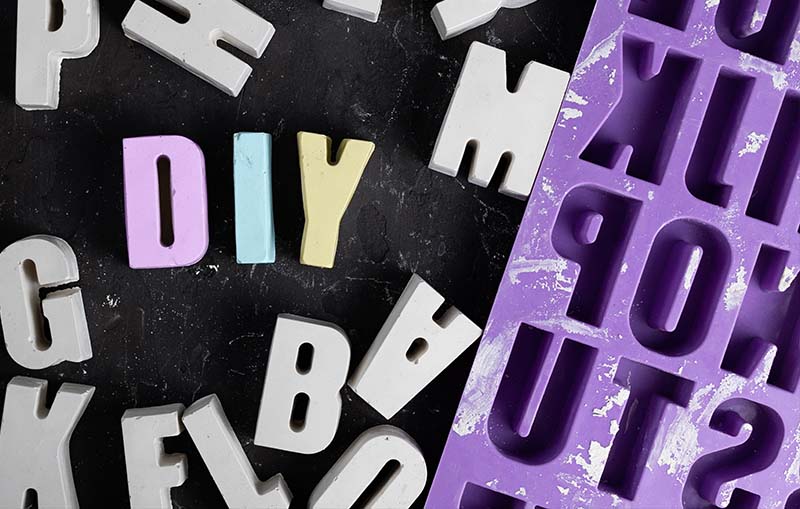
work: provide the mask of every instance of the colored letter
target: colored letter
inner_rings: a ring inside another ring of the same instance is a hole
[[[331,164],[331,139],[322,135],[301,132],[297,135],[301,173],[303,198],[306,221],[303,235],[300,260],[302,264],[332,269],[334,263],[339,234],[340,223],[375,147],[372,142],[346,139],[340,144],[336,164]]]
[[[241,264],[252,264],[273,263],[275,259],[275,237],[273,216],[271,163],[272,141],[270,134],[258,133],[237,133],[234,137],[234,171],[235,205],[236,251],[237,262]]]
[[[125,210],[130,267],[136,269],[173,268],[194,265],[205,255],[209,240],[206,184],[204,156],[200,148],[190,140],[179,136],[161,136],[125,139],[123,143],[124,158]]]

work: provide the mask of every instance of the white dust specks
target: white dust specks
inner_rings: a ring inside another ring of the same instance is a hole
[[[783,91],[788,87],[787,73],[783,71],[781,67],[773,63],[764,61],[752,55],[741,52],[739,66],[743,71],[750,72],[754,71],[763,73],[772,77],[773,85],[776,90]]]
[[[583,112],[576,108],[562,108],[561,112],[563,121],[567,121],[579,118],[583,116]]]
[[[683,286],[685,290],[690,290],[698,270],[702,257],[702,249],[696,247],[692,251],[688,266],[685,272],[683,280]]]
[[[616,395],[606,395],[604,405],[598,408],[593,409],[592,414],[595,417],[607,417],[610,410],[616,406],[621,407],[626,403],[630,393],[629,389],[622,387]]]
[[[790,58],[789,56],[790,61],[795,62],[795,63],[800,62],[800,41],[796,40],[793,40],[791,47]]]
[[[737,156],[741,158],[747,154],[755,154],[759,152],[763,145],[768,139],[768,135],[764,134],[760,134],[755,132],[751,132],[747,137],[745,147],[740,150],[739,151]]]
[[[785,474],[785,480],[790,484],[796,484],[800,483],[800,426],[793,433],[792,443],[788,445],[796,451],[793,460]]]
[[[738,309],[741,305],[744,299],[746,293],[747,287],[746,279],[747,273],[746,269],[742,265],[737,269],[736,276],[736,280],[727,287],[724,298],[724,303],[726,311],[732,311]]]
[[[115,308],[119,305],[120,299],[121,298],[113,294],[108,294],[106,297],[104,306],[105,305],[110,308]]]
[[[588,105],[588,101],[583,97],[576,93],[573,89],[569,89],[563,101],[577,104],[583,106]]]
[[[786,267],[782,275],[781,279],[779,283],[779,292],[785,292],[790,288],[794,282],[798,274],[798,267]]]

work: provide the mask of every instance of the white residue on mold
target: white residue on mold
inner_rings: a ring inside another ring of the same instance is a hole
[[[105,301],[106,299],[105,305],[111,308],[115,308],[119,305],[120,299],[121,298],[116,295],[112,294],[107,294]]]
[[[754,33],[760,31],[763,26],[763,23],[766,17],[766,13],[761,12],[757,9],[755,9],[750,23],[750,30]]]
[[[794,282],[798,274],[798,267],[786,267],[782,275],[781,279],[779,283],[779,291],[784,292],[788,290]]]
[[[499,482],[500,481],[497,478],[485,483],[485,485],[490,488],[496,488]]]
[[[556,200],[556,195],[555,190],[550,179],[546,177],[541,177],[541,188],[545,193],[551,200]]]
[[[603,406],[593,409],[592,414],[595,417],[607,417],[610,410],[615,406],[621,407],[626,403],[630,393],[629,389],[622,387],[616,395],[609,396],[605,396],[605,402]]]
[[[627,263],[628,262],[624,262],[621,267],[621,271],[620,269],[621,274],[624,274],[628,272],[629,266]]]
[[[607,460],[614,438],[619,430],[619,425],[616,420],[612,420],[610,424],[610,431],[611,437],[607,446],[603,446],[599,441],[591,440],[588,450],[588,458],[584,457],[583,453],[574,454],[570,454],[566,461],[568,464],[575,464],[583,469],[583,478],[589,483],[596,486],[599,482]]]
[[[706,10],[709,10],[716,6],[718,6],[720,2],[720,0],[706,0],[705,4]]]
[[[569,488],[558,485],[557,484],[557,488],[563,497],[564,496],[568,495],[569,491],[570,491]]]
[[[696,247],[692,252],[689,262],[688,266],[684,275],[683,286],[685,290],[690,290],[693,282],[697,273],[700,262],[702,258],[702,249]]]
[[[758,387],[764,387],[769,377],[778,349],[776,345],[770,345],[768,350],[756,370],[755,375],[752,379],[754,384]]]
[[[719,493],[717,497],[717,501],[720,505],[720,507],[729,507],[730,499],[732,494],[736,487],[737,479],[723,484],[719,489]]]
[[[562,108],[561,112],[563,121],[567,121],[579,118],[583,116],[583,112],[576,108]]]
[[[747,137],[745,147],[738,151],[738,155],[740,158],[748,154],[754,154],[760,151],[763,145],[768,139],[768,135],[764,134],[760,134],[755,132],[751,132]]]
[[[741,52],[739,66],[743,71],[750,72],[754,71],[763,73],[772,77],[773,85],[776,90],[782,91],[788,88],[787,73],[782,70],[781,67],[773,63],[764,61],[752,55]]]
[[[791,50],[789,58],[791,62],[800,62],[800,41],[794,39],[791,45]]]
[[[736,280],[727,287],[724,297],[724,303],[726,311],[732,311],[740,307],[744,299],[747,288],[746,278],[747,274],[746,270],[742,265],[737,269],[736,276]]]
[[[650,201],[654,200],[655,195],[654,192],[655,191],[650,190],[652,191],[648,191],[648,200]]]
[[[659,466],[666,467],[668,475],[676,475],[681,484],[685,481],[691,466],[704,450],[698,443],[699,429],[708,425],[712,415],[719,405],[737,393],[741,393],[748,380],[735,374],[729,374],[716,386],[709,384],[699,389],[695,392],[686,408],[677,408],[675,418],[667,428],[657,461]]]
[[[565,97],[564,101],[576,104],[583,106],[588,105],[588,101],[583,97],[576,93],[573,89],[569,89]]]
[[[523,497],[527,496],[527,493],[525,487],[520,487],[515,493],[515,495],[523,496]]]
[[[678,408],[676,417],[667,429],[665,442],[657,461],[658,465],[667,467],[667,474],[673,475],[679,472],[684,479],[695,459],[699,457],[703,450],[698,443],[698,428],[695,415],[703,406],[702,401],[715,387],[710,383],[698,390],[693,396],[686,408]]]
[[[456,416],[451,429],[460,436],[464,436],[474,433],[486,419],[492,404],[496,381],[497,371],[501,365],[505,346],[510,335],[516,333],[512,328],[507,333],[488,341],[484,341],[475,360]]]
[[[786,447],[793,449],[795,453],[794,457],[789,467],[785,473],[785,480],[791,485],[800,483],[800,427],[797,427],[794,432],[791,443]]]
[[[569,268],[565,259],[529,259],[523,256],[514,259],[509,266],[508,273],[511,283],[515,285],[520,283],[520,275],[525,274],[534,274],[544,272],[555,274],[555,285],[553,290],[557,290],[572,291],[572,279],[563,273]]]
[[[609,333],[608,329],[598,329],[577,320],[562,316],[537,322],[544,327],[550,329],[556,329],[560,328],[570,334],[578,335],[600,339],[609,339]]]
[[[608,58],[616,48],[618,38],[622,30],[622,25],[606,38],[593,47],[589,55],[582,61],[577,64],[574,74],[574,79],[578,80],[595,64],[601,60]]]

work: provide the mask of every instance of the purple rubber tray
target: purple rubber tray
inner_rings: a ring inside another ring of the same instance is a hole
[[[800,184],[800,43],[796,37],[800,2],[793,0],[598,0],[596,10],[504,277],[427,503],[429,509],[521,509],[569,507],[800,507],[800,345],[800,293],[794,280],[800,266]]]

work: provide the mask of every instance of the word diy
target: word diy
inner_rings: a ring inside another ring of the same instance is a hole
[[[136,269],[147,269],[181,267],[195,264],[206,254],[209,242],[207,195],[204,157],[201,149],[192,141],[178,136],[129,138],[123,141],[125,214],[130,267]],[[333,268],[338,242],[340,223],[375,147],[372,142],[345,139],[340,145],[335,165],[331,163],[331,139],[322,135],[301,132],[297,135],[305,219],[300,258],[302,264],[326,268]],[[273,263],[275,259],[275,238],[273,214],[271,171],[272,136],[262,133],[239,133],[234,136],[234,177],[237,262],[241,264]]]
[[[347,334],[334,324],[288,315],[279,315],[273,334],[254,439],[255,445],[311,455],[327,449],[337,432],[342,408],[341,391],[345,384],[389,420],[481,336],[481,329],[453,307],[439,313],[445,299],[421,278],[414,274],[369,350],[347,381],[351,354]],[[292,495],[280,474],[261,482],[254,472],[215,394],[202,398],[186,409],[180,404],[129,410],[121,417],[131,505],[134,509],[171,508],[170,488],[181,485],[188,476],[186,455],[164,453],[162,439],[188,431],[229,507],[288,508]],[[39,290],[77,282],[79,276],[74,254],[65,241],[47,235],[20,240],[0,253],[0,316],[7,350],[14,360],[30,370],[53,366],[65,360],[77,363],[92,357],[80,289],[57,290],[39,301]],[[0,433],[0,457],[14,459],[0,463],[0,507],[17,506],[29,489],[35,490],[41,507],[79,507],[71,473],[69,446],[71,435],[94,393],[95,387],[63,383],[50,409],[45,408],[46,381],[16,376],[7,387]],[[398,469],[371,501],[375,507],[410,507],[426,485],[427,471],[422,454],[408,434],[390,426],[377,426],[359,437],[318,485],[311,497],[310,508],[350,507],[389,463]],[[47,318],[52,337],[46,337],[42,324]]]
[[[121,25],[126,36],[148,48],[230,95],[238,96],[252,72],[252,67],[216,44],[221,41],[256,59],[261,58],[275,33],[273,25],[235,0],[157,0],[171,15],[161,12],[139,0],[135,0]],[[25,110],[52,110],[58,108],[59,101],[61,64],[64,59],[76,59],[89,56],[100,43],[100,15],[99,0],[18,0],[16,68],[16,103]],[[453,37],[491,20],[501,7],[516,8],[531,4],[534,0],[443,0],[433,8],[432,17],[442,39]],[[323,0],[323,7],[374,22],[378,21],[382,0]]]

